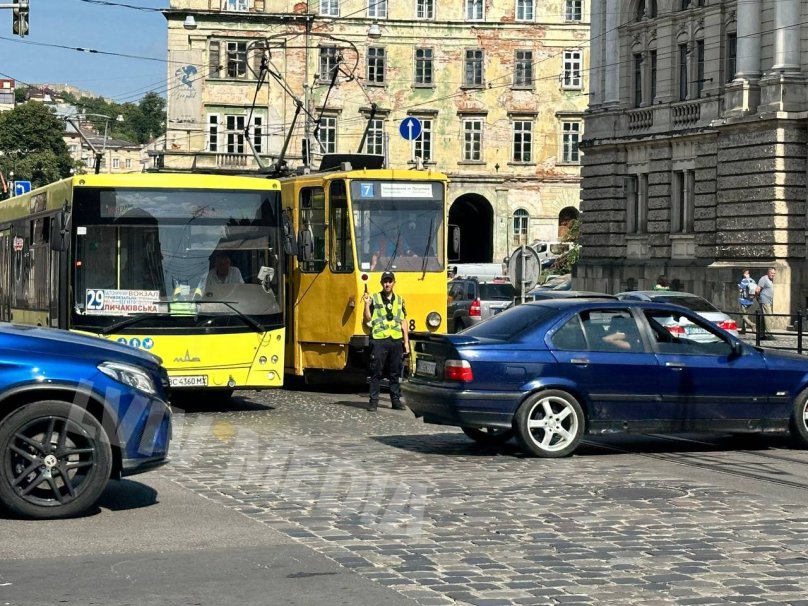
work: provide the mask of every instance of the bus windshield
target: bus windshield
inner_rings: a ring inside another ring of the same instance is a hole
[[[75,190],[73,210],[73,327],[94,330],[126,325],[134,333],[144,329],[183,330],[192,327],[207,330],[255,330],[256,326],[265,328],[282,325],[282,254],[279,247],[280,197],[278,192],[196,189],[171,189],[79,188]],[[136,322],[122,320],[143,315]]]
[[[358,260],[361,269],[367,271],[442,271],[444,267],[443,223],[444,219],[444,191],[442,183],[422,181],[384,181],[352,180],[351,185],[351,194]]]

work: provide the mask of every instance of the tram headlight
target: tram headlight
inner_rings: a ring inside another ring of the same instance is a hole
[[[442,319],[440,313],[436,312],[430,312],[427,317],[426,323],[429,327],[434,329],[439,327],[441,323]]]

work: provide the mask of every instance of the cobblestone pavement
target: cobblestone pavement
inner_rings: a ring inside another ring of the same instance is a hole
[[[336,402],[318,394],[285,391],[248,394],[240,412],[178,414],[172,464],[159,472],[188,489],[260,521],[373,581],[388,586],[424,606],[441,604],[688,605],[735,604],[808,605],[808,523],[804,502],[750,495],[731,486],[688,478],[687,472],[624,455],[606,454],[590,449],[566,460],[525,459],[514,446],[493,451],[474,444],[455,429],[424,425],[409,413],[383,409],[374,415],[358,408],[358,397]],[[787,452],[792,465],[808,464],[808,454]]]

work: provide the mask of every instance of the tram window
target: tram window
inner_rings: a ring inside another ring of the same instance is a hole
[[[300,262],[300,271],[318,273],[325,267],[325,198],[323,188],[319,187],[301,189],[300,195],[299,224],[301,230],[309,230],[313,243],[313,256],[312,261]]]
[[[350,227],[346,188],[344,181],[333,181],[330,186],[330,224],[331,228],[330,267],[334,273],[347,272],[352,272],[354,268],[351,231]]]

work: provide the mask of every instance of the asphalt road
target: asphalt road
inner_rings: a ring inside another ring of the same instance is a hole
[[[35,522],[0,518],[0,604],[177,604],[419,604],[423,605],[582,604],[724,604],[807,605],[808,522],[804,513],[808,487],[808,452],[790,450],[784,440],[707,435],[590,438],[575,456],[561,460],[526,459],[513,444],[496,449],[480,448],[455,429],[423,425],[407,411],[364,411],[365,395],[348,389],[329,393],[290,389],[264,393],[241,392],[229,403],[189,404],[178,411],[171,465],[109,486],[96,510],[74,520]]]

